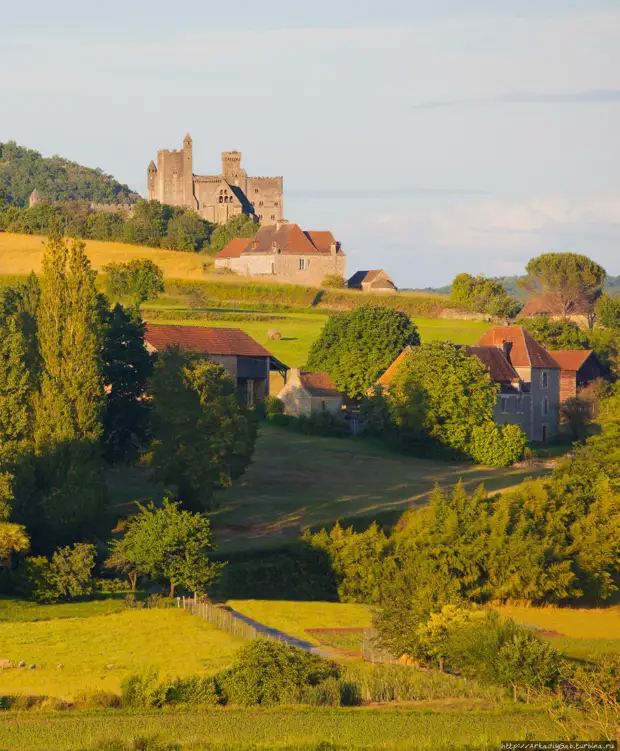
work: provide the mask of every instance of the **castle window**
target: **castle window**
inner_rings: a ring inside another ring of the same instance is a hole
[[[220,195],[223,195],[223,190],[220,190]]]
[[[263,206],[263,201],[260,201],[258,205],[261,206]]]
[[[306,266],[306,262],[305,259],[299,259],[298,262],[298,270],[305,270]]]
[[[259,192],[259,188],[255,188],[254,190],[255,194],[258,194]]]
[[[221,194],[219,197],[219,202],[221,203],[223,202],[223,198]]]
[[[279,207],[279,203],[278,201],[274,201],[274,207]]]
[[[276,218],[276,217],[273,213],[271,216],[271,220],[275,220]]]

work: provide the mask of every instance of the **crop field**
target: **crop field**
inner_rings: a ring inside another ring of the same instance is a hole
[[[211,673],[228,664],[242,641],[185,612],[173,609],[135,610],[89,617],[59,618],[56,612],[51,620],[0,623],[0,642],[3,659],[37,665],[35,669],[13,668],[1,672],[1,689],[4,694],[42,695],[69,700],[79,692],[118,691],[123,677],[148,666],[158,667],[161,675],[176,676]],[[82,616],[86,615],[89,607],[98,603],[83,603]]]
[[[138,738],[158,738],[183,744],[180,748],[226,751],[257,751],[262,750],[317,751],[317,744],[324,743],[323,749],[407,751],[414,749],[453,749],[469,745],[487,747],[504,739],[552,739],[557,732],[541,711],[516,711],[506,706],[494,712],[471,711],[456,702],[441,711],[413,711],[405,709],[301,709],[281,708],[265,710],[255,709],[223,709],[181,714],[159,713],[124,715],[120,712],[48,715],[30,714],[0,716],[0,747],[18,751],[69,751],[94,749],[107,741],[122,740],[128,745]],[[459,746],[453,744],[457,737]]]
[[[553,647],[568,656],[577,659],[596,660],[607,654],[620,654],[620,606],[590,609],[548,607],[528,607],[506,606],[498,609],[504,616],[513,618],[518,624],[537,628],[541,630],[541,636],[549,640]]]
[[[86,240],[86,252],[94,268],[98,270],[110,262],[125,262],[139,258],[147,257],[162,268],[165,276],[180,277],[191,279],[204,278],[205,274],[203,267],[208,259],[198,254],[158,249],[113,242]],[[40,236],[9,233],[0,233],[0,274],[21,275],[41,271],[41,264],[46,238]]]
[[[371,626],[371,610],[366,605],[345,603],[254,600],[229,600],[226,604],[247,616],[270,627],[315,644],[322,643],[313,635],[306,630],[324,628],[330,629],[357,627],[364,628]]]
[[[514,486],[533,474],[532,469],[514,468],[495,469],[472,465],[419,459],[388,452],[374,444],[350,438],[327,438],[304,435],[272,426],[262,426],[252,466],[234,486],[217,494],[220,506],[210,515],[218,544],[224,550],[233,545],[258,546],[271,542],[297,539],[304,529],[330,526],[337,521],[361,529],[374,520],[387,524],[393,523],[409,506],[424,503],[436,482],[446,488],[461,479],[469,492],[483,483],[489,491],[500,491]]]

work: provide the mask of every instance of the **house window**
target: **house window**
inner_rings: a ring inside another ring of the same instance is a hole
[[[541,384],[543,389],[547,389],[549,385],[549,376],[548,371],[544,370],[543,370],[541,374]]]
[[[298,262],[298,270],[305,270],[306,266],[306,262],[305,259],[299,259]]]
[[[549,413],[549,402],[548,397],[544,396],[542,400],[542,406],[541,404],[542,411],[542,415],[546,417]]]
[[[522,414],[523,412],[523,398],[524,397],[521,396],[517,397],[517,413]]]
[[[509,411],[509,397],[503,396],[501,398],[501,410],[502,414],[507,414]]]
[[[546,442],[548,438],[548,424],[544,424],[540,427],[542,427],[541,438],[543,442]]]

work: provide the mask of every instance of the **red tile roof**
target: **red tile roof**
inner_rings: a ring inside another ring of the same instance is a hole
[[[237,238],[231,240],[216,256],[220,258],[226,258],[224,257],[235,258],[240,257],[241,253],[247,248],[250,242],[249,238]]]
[[[510,344],[508,355],[508,360],[513,367],[527,367],[557,369],[560,367],[549,352],[542,347],[531,335],[526,329],[520,326],[499,326],[493,328],[484,334],[475,346],[489,346],[502,347],[504,343]]]
[[[272,357],[270,352],[244,332],[239,329],[229,328],[211,328],[195,326],[170,325],[147,323],[144,341],[156,350],[162,350],[167,347],[178,346],[181,350],[208,355],[231,355],[251,357]]]
[[[300,381],[303,387],[313,396],[339,396],[340,393],[333,383],[328,374],[324,372],[306,372],[302,371],[299,375]]]
[[[467,346],[466,351],[468,355],[474,355],[479,358],[489,371],[492,380],[498,383],[509,384],[519,380],[519,375],[505,357],[503,350],[493,346]]]
[[[245,253],[275,253],[277,248],[281,254],[329,254],[335,239],[330,231],[304,231],[296,224],[290,224],[286,222],[281,222],[276,224],[263,227],[250,239],[243,240],[244,247],[240,248],[240,240],[232,240],[215,256],[220,258],[231,257],[237,257]],[[338,253],[343,254],[338,246]]]
[[[535,295],[528,300],[517,316],[517,319],[532,317],[538,315],[545,315],[558,316],[563,314],[562,308],[558,301],[552,299],[544,295]],[[583,304],[575,303],[568,312],[568,315],[587,315],[587,309]]]
[[[389,386],[393,377],[400,365],[407,357],[413,349],[408,345],[393,362],[377,381],[375,385],[381,386],[385,388]]]
[[[562,370],[578,371],[583,365],[589,357],[593,354],[593,350],[555,350],[551,353],[553,357],[560,366]]]

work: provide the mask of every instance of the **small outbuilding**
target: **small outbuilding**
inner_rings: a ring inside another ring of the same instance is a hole
[[[587,386],[595,380],[605,376],[605,370],[595,352],[591,350],[557,350],[549,352],[560,366],[560,401],[564,402],[568,398],[577,396],[578,390]]]
[[[296,368],[291,368],[285,385],[279,393],[278,398],[283,402],[285,414],[297,417],[304,415],[309,416],[313,413],[328,412],[334,416],[338,416],[342,412],[343,402],[343,394],[337,390],[328,374],[323,372],[309,372]]]
[[[382,294],[387,294],[397,292],[396,284],[385,271],[381,270],[367,270],[357,271],[348,281],[347,285],[349,289],[356,289],[365,292],[372,292]]]

